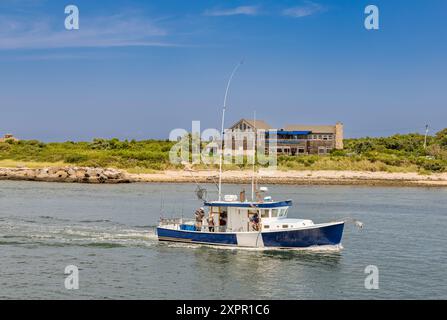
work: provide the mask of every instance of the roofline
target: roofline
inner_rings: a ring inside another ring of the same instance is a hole
[[[294,130],[290,131],[284,130],[276,130],[276,134],[294,135],[307,135],[312,133],[312,131],[306,130],[299,130],[301,131]]]
[[[268,127],[270,127],[266,130],[274,128],[271,125],[265,121],[261,119],[257,120],[253,119],[241,118],[230,126],[229,128],[232,128],[241,122],[245,122],[249,125],[253,127],[256,127],[254,123],[256,121],[257,122],[259,122],[259,124],[264,124]],[[251,123],[252,121],[253,123]],[[258,129],[257,127],[256,129]]]

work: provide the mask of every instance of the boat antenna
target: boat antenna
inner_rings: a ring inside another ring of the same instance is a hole
[[[251,188],[252,198],[252,202],[254,202],[255,186],[255,170],[256,152],[256,131],[257,133],[256,126],[256,111],[254,111],[254,116],[253,125],[254,129],[253,148],[253,152],[252,171],[252,184]]]
[[[222,197],[222,169],[223,157],[224,135],[224,127],[225,115],[227,99],[231,82],[235,74],[239,67],[243,64],[244,60],[241,60],[234,68],[231,74],[227,83],[224,99],[222,112],[221,131],[222,136],[221,139],[221,148],[219,160],[219,175],[218,196],[218,200],[221,201]]]

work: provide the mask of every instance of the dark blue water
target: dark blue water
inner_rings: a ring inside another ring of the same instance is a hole
[[[87,298],[112,299],[226,299],[230,298],[251,299],[379,299],[398,298],[447,299],[447,189],[423,188],[394,188],[334,186],[269,186],[274,199],[293,199],[295,204],[288,216],[307,218],[320,222],[346,217],[360,219],[366,225],[361,231],[348,223],[343,240],[343,250],[339,252],[264,251],[237,249],[224,249],[190,245],[158,243],[154,231],[162,210],[165,216],[190,216],[201,203],[195,199],[193,184],[156,184],[100,185],[62,184],[0,181],[0,298],[79,299]],[[79,290],[67,290],[64,286],[64,270],[67,265],[76,265],[79,269]],[[365,268],[370,264],[379,268],[379,290],[365,290]],[[240,186],[225,186],[226,193],[238,193]],[[214,186],[208,184],[209,196],[213,197]]]

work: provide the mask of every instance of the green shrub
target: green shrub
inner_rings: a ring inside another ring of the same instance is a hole
[[[442,148],[447,149],[447,128],[446,128],[442,130],[438,132],[437,131],[435,138],[437,142]]]
[[[341,150],[333,149],[330,154],[331,156],[338,157],[343,157],[347,155],[346,151],[345,150]]]
[[[437,172],[441,172],[445,171],[446,167],[446,163],[445,162],[441,160],[423,159],[419,159],[418,161],[418,165],[422,168],[429,171]]]
[[[412,171],[423,170],[427,172],[438,172],[445,171],[447,166],[447,128],[428,138],[428,147],[424,149],[424,136],[419,134],[395,135],[390,137],[345,139],[345,150],[333,150],[328,157],[313,155],[302,155],[296,156],[278,155],[278,167],[299,170],[307,169],[318,170],[355,170],[378,171]],[[115,167],[127,169],[142,168],[140,169],[160,170],[181,168],[184,166],[171,164],[169,160],[169,153],[172,147],[176,142],[162,140],[122,141],[118,139],[95,139],[91,142],[77,142],[69,141],[61,143],[43,143],[35,140],[7,141],[0,144],[0,159],[7,159],[21,161],[50,162],[57,162],[62,161],[67,163],[88,166]],[[242,165],[226,166],[226,168],[243,169],[252,167],[245,157]],[[210,168],[214,166],[203,165],[199,168]]]
[[[77,164],[87,161],[89,159],[87,155],[79,154],[73,154],[65,156],[64,161],[68,163]]]
[[[0,152],[6,152],[10,151],[12,147],[7,143],[0,143]]]

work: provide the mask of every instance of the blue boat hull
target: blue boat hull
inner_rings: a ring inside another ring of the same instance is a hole
[[[175,230],[158,227],[157,229],[157,233],[159,240],[166,241],[174,241],[200,243],[212,244],[223,245],[237,245],[236,233],[224,233],[202,232],[182,230]]]
[[[308,228],[276,231],[235,233],[203,232],[183,230],[177,230],[159,227],[157,229],[158,237],[160,241],[170,241],[216,245],[240,246],[247,247],[297,248],[302,248],[318,246],[327,246],[340,245],[344,227],[344,222],[327,224]]]
[[[302,248],[314,246],[333,245],[337,245],[341,243],[342,236],[344,227],[344,223],[322,227],[291,231],[289,232],[280,231],[276,232],[267,232],[262,234],[263,242],[265,247],[298,247]]]

